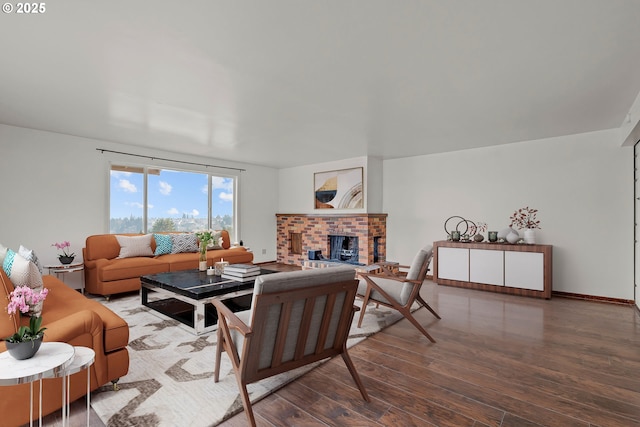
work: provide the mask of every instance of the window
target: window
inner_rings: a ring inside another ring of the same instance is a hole
[[[226,229],[234,240],[235,234],[235,193],[237,178],[209,174],[200,172],[116,165],[112,165],[110,171],[110,233],[141,233],[165,231],[195,231],[205,229]]]

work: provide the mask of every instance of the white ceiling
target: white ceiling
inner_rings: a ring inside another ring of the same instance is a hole
[[[640,0],[392,0],[118,1],[59,0],[46,3],[44,15],[0,14],[0,123],[178,152],[278,167],[286,167],[364,156],[395,158],[543,138],[620,127],[640,90]]]

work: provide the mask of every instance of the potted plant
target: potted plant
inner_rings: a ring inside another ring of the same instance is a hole
[[[4,339],[9,354],[16,359],[21,360],[27,359],[33,357],[38,350],[43,339],[46,328],[42,328],[42,316],[31,315],[29,326],[20,326],[16,333]],[[7,313],[11,316],[16,315],[26,314],[44,300],[48,294],[48,289],[44,288],[39,292],[37,292],[27,286],[18,286],[9,294],[9,302],[7,306]]]
[[[206,254],[207,248],[209,244],[213,243],[215,232],[212,230],[203,230],[205,231],[196,232],[196,236],[199,241],[199,254],[200,252],[199,261],[199,270],[204,272],[207,268],[207,261]]]
[[[51,246],[55,246],[57,249],[62,251],[62,254],[58,256],[60,263],[66,265],[72,263],[75,257],[75,253],[69,253],[70,243],[71,242],[65,241],[64,242],[51,244]]]
[[[540,229],[540,221],[536,217],[539,210],[527,207],[516,210],[510,217],[511,222],[510,226],[515,226],[519,229],[525,229],[524,236],[525,243],[534,244],[535,242],[535,229]]]

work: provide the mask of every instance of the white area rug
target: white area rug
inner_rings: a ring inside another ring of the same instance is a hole
[[[235,377],[226,352],[222,356],[221,377],[219,383],[214,383],[213,374],[215,359],[216,333],[212,332],[198,337],[178,326],[176,321],[162,319],[140,303],[138,294],[121,297],[113,297],[111,301],[103,303],[126,320],[130,328],[130,341],[129,345],[130,363],[129,374],[119,380],[120,391],[114,391],[110,385],[104,386],[92,394],[91,405],[102,421],[108,426],[214,426],[243,410]],[[361,328],[357,328],[357,312],[350,332],[349,347],[399,320],[402,316],[395,310],[369,305]],[[298,370],[272,377],[248,386],[251,401],[255,402],[298,377],[313,367],[304,367]]]

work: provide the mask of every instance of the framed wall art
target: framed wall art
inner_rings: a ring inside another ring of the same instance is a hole
[[[363,167],[346,169],[314,173],[314,200],[316,209],[358,209],[364,207]]]

